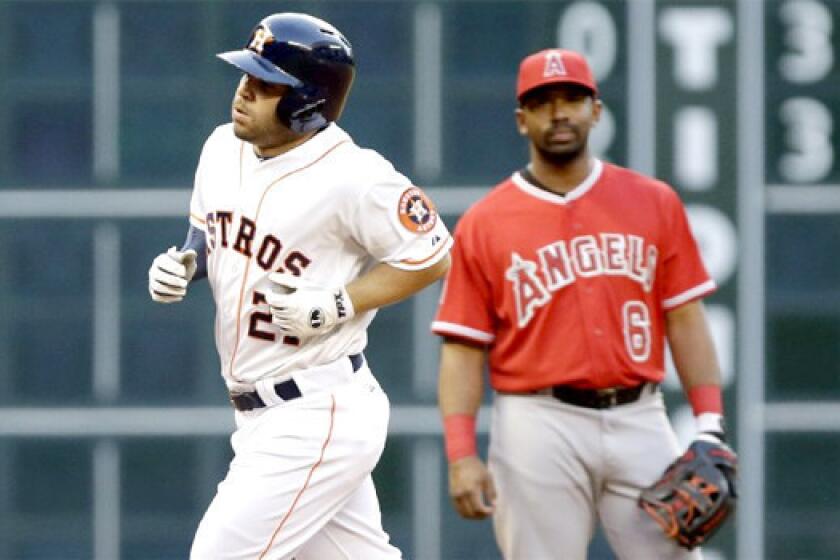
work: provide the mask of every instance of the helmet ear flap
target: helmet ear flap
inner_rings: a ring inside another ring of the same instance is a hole
[[[299,133],[319,129],[329,124],[323,115],[323,109],[326,104],[326,99],[324,95],[319,95],[318,87],[308,86],[290,88],[283,96],[276,106],[276,114],[279,121],[285,126],[294,132]]]

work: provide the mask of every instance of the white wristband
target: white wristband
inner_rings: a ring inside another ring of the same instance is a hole
[[[342,286],[336,290],[335,297],[335,301],[337,313],[337,322],[341,323],[351,319],[355,316],[355,311],[353,303],[345,286]]]
[[[723,416],[718,413],[705,412],[695,417],[697,432],[700,433],[718,433],[722,434],[725,433],[723,422]]]

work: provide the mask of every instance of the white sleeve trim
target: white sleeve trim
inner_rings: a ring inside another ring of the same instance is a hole
[[[473,340],[485,344],[493,342],[496,335],[476,329],[458,324],[440,321],[434,321],[431,328],[435,334],[444,335],[448,334]]]
[[[684,303],[697,298],[713,291],[716,287],[715,281],[711,279],[699,285],[673,297],[666,299],[662,303],[664,309],[671,309],[679,306]]]
[[[393,267],[404,270],[411,271],[422,270],[430,267],[434,265],[444,258],[449,253],[454,241],[451,235],[447,235],[446,240],[428,257],[416,261],[404,260],[394,261],[396,260],[384,260],[383,262]]]

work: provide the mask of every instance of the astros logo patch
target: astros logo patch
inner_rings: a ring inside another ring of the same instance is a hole
[[[406,190],[400,198],[398,210],[400,222],[408,230],[415,233],[422,233],[430,231],[435,225],[437,220],[437,215],[435,207],[431,201],[420,188],[413,187]]]
[[[255,31],[248,47],[249,49],[258,53],[259,54],[263,54],[264,47],[268,44],[274,42],[275,39],[270,30],[261,26],[255,30]]]

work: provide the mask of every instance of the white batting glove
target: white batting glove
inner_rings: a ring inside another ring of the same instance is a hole
[[[289,335],[304,338],[326,334],[340,324],[352,318],[355,314],[352,302],[345,287],[329,288],[318,286],[299,277],[282,273],[272,273],[268,278],[274,285],[266,297],[272,316],[272,321],[280,330]]]
[[[707,412],[694,417],[698,434],[696,439],[699,439],[713,443],[726,443],[726,434],[724,419],[722,414]]]
[[[157,256],[152,263],[148,273],[149,277],[149,292],[153,301],[161,303],[171,303],[180,302],[186,294],[188,284],[195,273],[197,266],[196,262],[197,254],[193,248],[183,252],[177,250],[173,245],[168,251]]]

